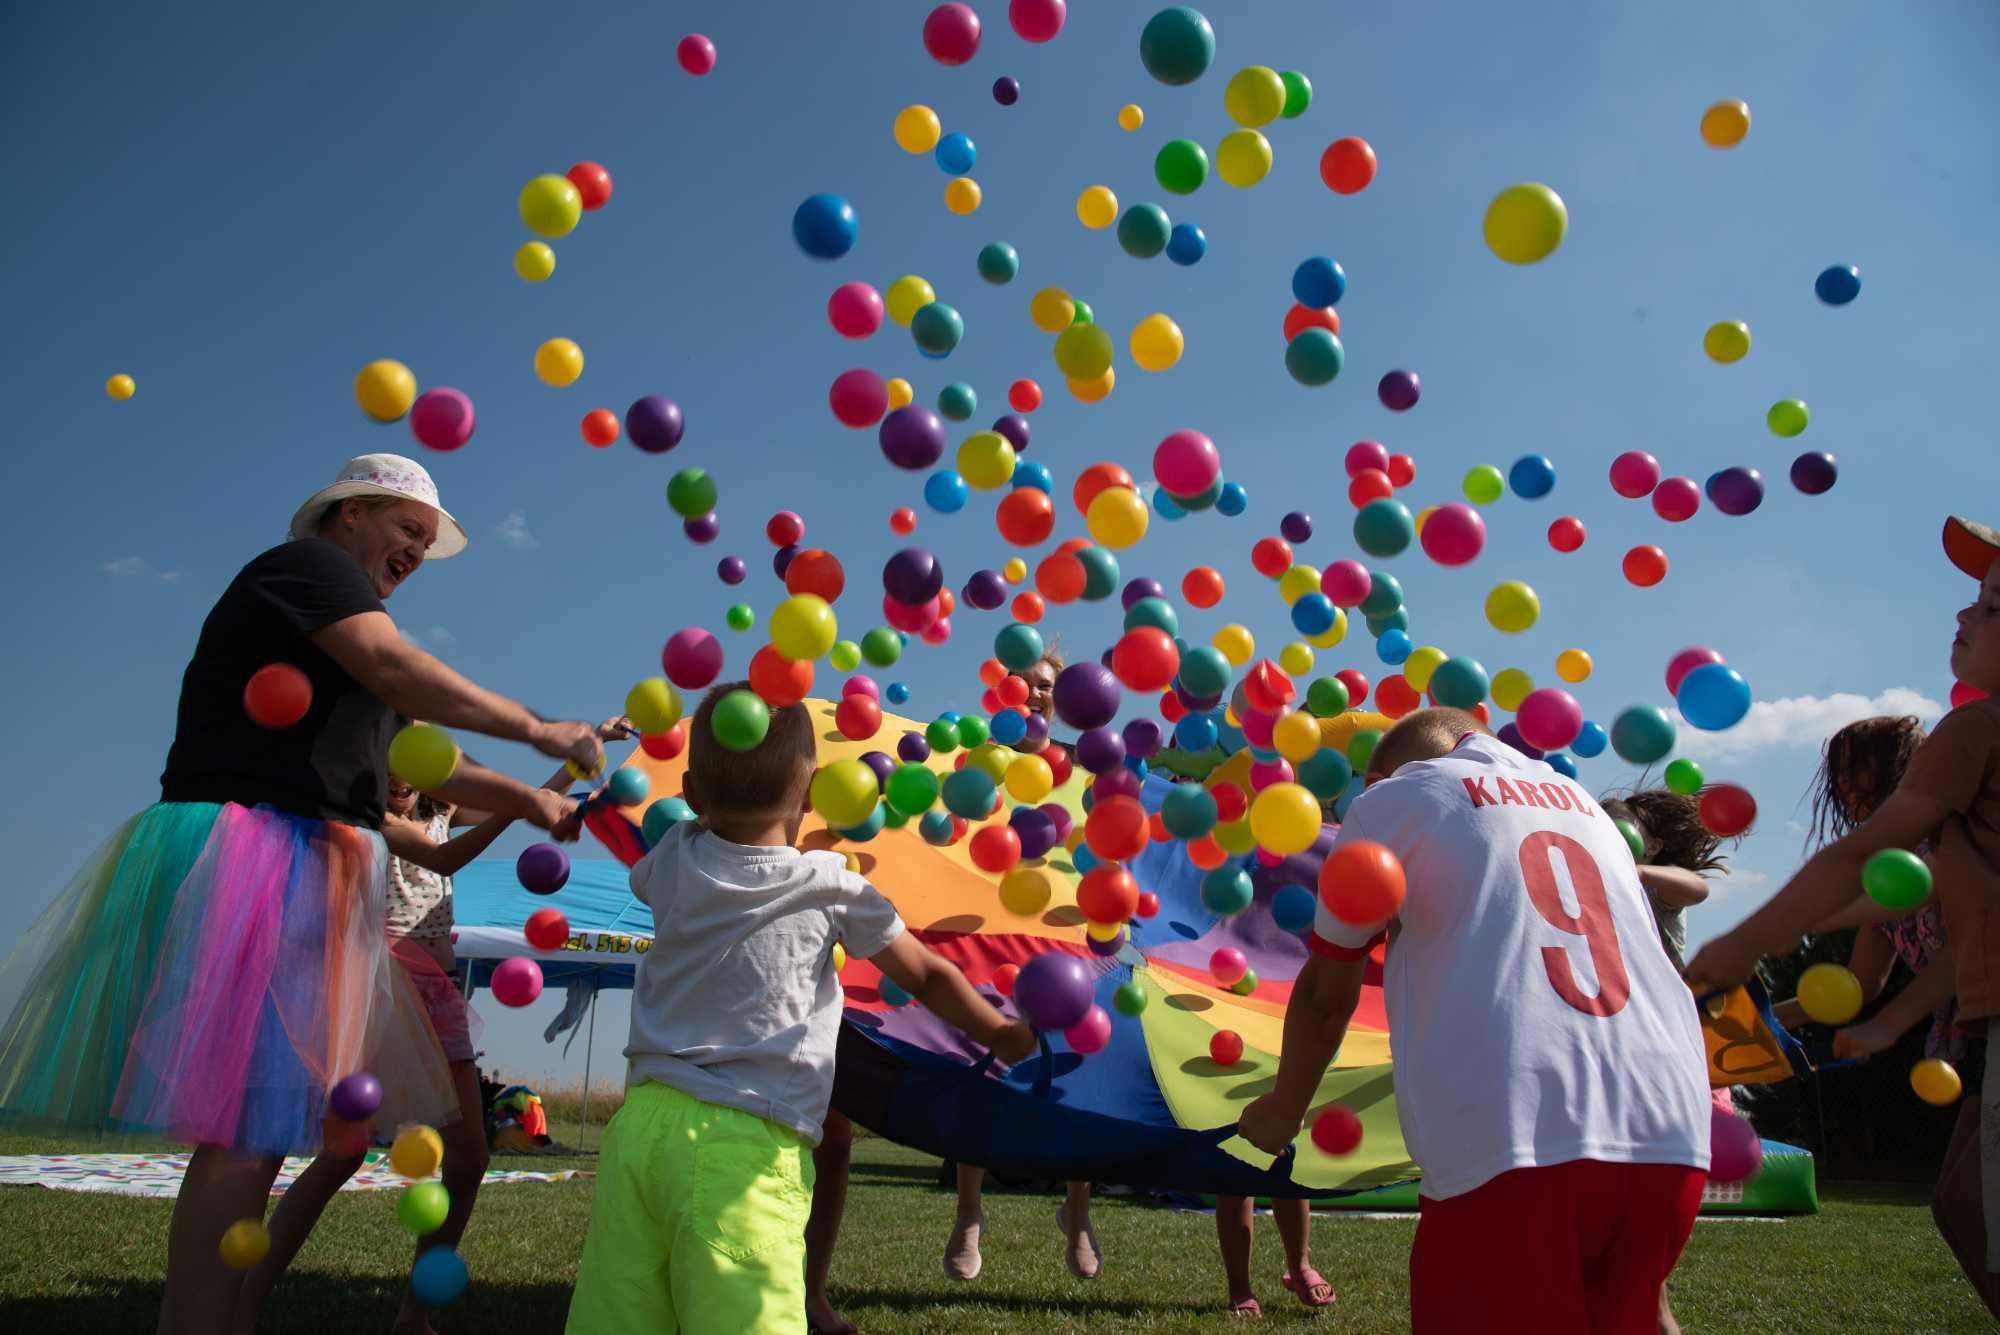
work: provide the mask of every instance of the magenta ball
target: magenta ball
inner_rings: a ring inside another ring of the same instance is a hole
[[[1378,382],[1378,398],[1385,408],[1395,412],[1407,411],[1417,403],[1420,397],[1421,387],[1419,377],[1415,372],[1403,369],[1395,369],[1384,374]]]
[[[1372,577],[1364,565],[1352,559],[1342,559],[1332,563],[1321,571],[1320,591],[1339,608],[1350,608],[1357,606],[1368,597],[1372,584]]]
[[[1110,1042],[1112,1035],[1112,1022],[1106,1011],[1101,1007],[1093,1004],[1082,1019],[1064,1029],[1064,1038],[1071,1050],[1081,1055],[1089,1055],[1102,1051]]]
[[[841,692],[843,700],[847,695],[862,694],[872,700],[879,699],[879,689],[874,679],[862,674],[851,675],[843,684]]]
[[[881,420],[888,410],[888,390],[886,382],[875,371],[865,368],[854,368],[841,373],[833,382],[829,392],[829,403],[835,418],[847,427],[860,429],[871,426]]]
[[[927,18],[922,29],[923,45],[928,53],[941,64],[949,66],[961,65],[972,59],[980,45],[981,25],[978,15],[970,6],[960,3],[948,3],[937,6]]]
[[[1057,715],[1069,726],[1081,730],[1106,726],[1115,717],[1122,697],[1122,690],[1115,675],[1100,662],[1077,662],[1064,667],[1055,681],[1052,696]]]
[[[938,620],[940,613],[940,602],[935,597],[922,604],[906,604],[886,594],[883,600],[884,618],[892,628],[910,634],[921,634]]]
[[[1725,662],[1723,655],[1714,649],[1703,646],[1691,646],[1675,654],[1667,666],[1665,673],[1665,681],[1669,694],[1677,696],[1681,682],[1695,668],[1709,664],[1721,664]]]
[[[1515,721],[1522,738],[1535,748],[1546,752],[1564,749],[1579,736],[1584,719],[1581,704],[1566,691],[1552,686],[1531,691],[1521,702]]]
[[[1066,0],[1010,0],[1008,8],[1009,22],[1017,36],[1030,43],[1043,43],[1051,40],[1062,30],[1066,17]]]
[[[1744,1182],[1756,1175],[1761,1166],[1763,1154],[1761,1141],[1751,1123],[1742,1117],[1711,1106],[1711,1163],[1709,1178],[1712,1182],[1725,1183]]]
[[[1092,784],[1091,791],[1093,803],[1105,801],[1114,796],[1126,796],[1138,799],[1144,783],[1133,770],[1121,764],[1098,775]]]
[[[471,400],[459,390],[438,386],[418,396],[409,413],[409,421],[413,435],[418,442],[431,449],[442,451],[456,450],[467,443],[475,429],[475,412]]]
[[[741,557],[732,555],[721,558],[717,565],[717,575],[722,582],[732,586],[742,583],[747,576],[747,564]]]
[[[1243,978],[1248,970],[1248,961],[1243,952],[1233,947],[1222,947],[1214,951],[1210,957],[1209,966],[1212,976],[1225,986],[1232,986]]]
[[[880,327],[884,318],[884,302],[878,291],[867,283],[857,281],[843,284],[832,293],[827,306],[828,319],[835,331],[845,337],[855,339],[865,338],[875,333]]]
[[[943,644],[949,640],[951,632],[951,624],[949,616],[940,616],[919,633],[923,643],[934,646]]]
[[[1484,520],[1476,509],[1464,503],[1452,502],[1438,507],[1423,524],[1420,540],[1423,551],[1441,566],[1461,566],[1472,562],[1482,551],[1486,537]]]
[[[1050,818],[1056,832],[1056,842],[1060,843],[1069,838],[1073,828],[1073,819],[1068,810],[1059,803],[1048,802],[1041,805],[1038,809]]]
[[[1383,444],[1372,441],[1359,441],[1350,447],[1344,456],[1347,475],[1351,478],[1368,469],[1375,469],[1386,474],[1389,469],[1390,453]]]
[[[1154,476],[1164,490],[1174,496],[1199,496],[1209,489],[1221,472],[1219,453],[1211,440],[1201,433],[1191,430],[1181,430],[1168,435],[1156,448],[1153,461]]]
[[[1657,516],[1670,522],[1682,522],[1692,517],[1700,509],[1701,497],[1700,488],[1691,478],[1676,476],[1661,481],[1652,493],[1652,506]]]
[[[1096,978],[1094,969],[1081,958],[1065,951],[1051,949],[1035,956],[1022,967],[1016,979],[1013,997],[1017,1006],[1035,1028],[1045,1031],[1062,1031],[1084,1019],[1092,1005]]]
[[[676,54],[681,68],[690,75],[702,76],[714,70],[717,57],[716,49],[712,40],[701,34],[688,34],[677,43]]]
[[[524,888],[537,895],[552,895],[564,887],[570,874],[570,865],[567,853],[554,843],[540,842],[531,845],[518,856],[516,866],[517,879]]]
[[[684,419],[680,408],[671,400],[659,395],[649,395],[636,400],[628,409],[625,419],[626,434],[636,448],[648,453],[665,453],[676,447],[681,441],[684,430]]]
[[[666,676],[676,686],[684,690],[697,690],[707,686],[716,679],[723,665],[724,653],[722,645],[710,632],[698,627],[688,627],[677,631],[670,637],[663,648],[661,660]]]
[[[1275,760],[1258,760],[1253,762],[1250,772],[1250,778],[1253,790],[1260,792],[1274,783],[1292,782],[1294,775],[1292,767],[1288,761],[1280,758]]]
[[[1610,479],[1613,489],[1620,495],[1629,499],[1638,499],[1648,496],[1660,483],[1661,471],[1658,462],[1653,456],[1642,451],[1629,451],[1616,456],[1610,467]]]
[[[719,536],[720,530],[719,518],[713,511],[706,514],[689,518],[683,521],[684,535],[697,544],[706,544],[712,542]]]
[[[363,1122],[374,1116],[383,1101],[383,1091],[379,1080],[370,1072],[358,1071],[344,1077],[333,1086],[329,1098],[330,1109],[336,1117],[348,1122]]]
[[[1254,748],[1267,751],[1273,749],[1273,731],[1277,716],[1252,708],[1244,708],[1240,715],[1241,729],[1248,744]]]
[[[542,970],[535,960],[522,957],[513,957],[501,961],[494,969],[489,986],[495,998],[500,1004],[512,1008],[526,1007],[538,998],[543,988]]]

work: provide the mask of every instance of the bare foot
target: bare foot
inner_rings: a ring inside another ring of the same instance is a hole
[[[1065,1234],[1065,1261],[1072,1274],[1081,1279],[1093,1279],[1097,1277],[1101,1264],[1101,1255],[1087,1210],[1080,1221],[1072,1221],[1067,1202],[1058,1206],[1058,1221]]]
[[[437,1335],[428,1322],[427,1309],[417,1305],[406,1297],[399,1309],[391,1328],[392,1335]]]
[[[980,1242],[983,1225],[983,1213],[969,1218],[957,1218],[948,1240],[943,1262],[945,1273],[951,1278],[966,1281],[974,1280],[980,1273],[982,1266]]]
[[[828,1298],[823,1295],[808,1299],[806,1307],[809,1331],[816,1335],[858,1335],[858,1327],[835,1310]]]

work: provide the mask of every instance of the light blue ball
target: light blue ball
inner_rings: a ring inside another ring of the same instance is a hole
[[[1235,482],[1226,482],[1223,487],[1215,505],[1217,512],[1227,517],[1235,517],[1245,513],[1248,501],[1247,490],[1242,484]]]
[[[969,487],[963,478],[954,470],[944,469],[933,473],[926,480],[924,487],[924,498],[935,512],[947,514],[956,513],[966,505],[969,495]]]
[[[889,703],[896,705],[902,705],[910,699],[910,690],[906,683],[899,681],[893,681],[886,687],[885,696]]]
[[[1173,263],[1184,266],[1191,266],[1199,262],[1205,255],[1208,245],[1204,232],[1198,225],[1181,221],[1173,226],[1166,249],[1166,255]]]
[[[1019,460],[1011,477],[1011,487],[1015,489],[1031,487],[1051,494],[1053,487],[1053,478],[1050,470],[1044,464],[1027,460]]]
[[[1152,505],[1155,512],[1168,521],[1176,521],[1184,517],[1187,512],[1163,489],[1155,487],[1152,498]]]
[[[1405,662],[1411,654],[1413,647],[1411,638],[1405,630],[1388,630],[1376,642],[1377,657],[1384,663],[1393,666]]]
[[[1593,758],[1602,754],[1609,742],[1609,734],[1601,724],[1587,720],[1583,724],[1578,736],[1571,744],[1571,750],[1578,756],[1585,758]]]
[[[1683,677],[1675,700],[1682,715],[1691,726],[1706,731],[1723,731],[1740,722],[1749,711],[1752,700],[1751,688],[1740,673],[1725,664],[1707,663],[1695,668]]]
[[[418,1257],[411,1271],[410,1282],[411,1295],[422,1304],[433,1307],[448,1305],[462,1296],[468,1284],[469,1275],[465,1262],[452,1247],[441,1246],[429,1249]]]
[[[946,174],[953,176],[963,176],[973,169],[977,159],[977,151],[973,139],[961,132],[952,132],[941,137],[934,151],[934,157],[937,164]]]

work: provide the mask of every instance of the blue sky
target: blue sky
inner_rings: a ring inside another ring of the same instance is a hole
[[[844,631],[868,628],[893,505],[913,504],[953,583],[1003,557],[987,495],[949,518],[826,409],[826,386],[850,365],[911,377],[923,402],[953,379],[977,388],[983,428],[1019,375],[1044,383],[1030,455],[1057,472],[1061,537],[1081,532],[1068,481],[1099,458],[1146,472],[1154,443],[1182,426],[1207,432],[1252,496],[1248,514],[1159,523],[1122,566],[1173,583],[1194,563],[1223,569],[1232,593],[1212,614],[1183,609],[1191,639],[1239,619],[1271,653],[1289,637],[1282,602],[1249,567],[1249,547],[1295,507],[1319,523],[1298,559],[1321,565],[1352,552],[1341,454],[1363,437],[1416,456],[1412,507],[1453,498],[1468,466],[1544,452],[1560,470],[1552,497],[1491,506],[1486,553],[1460,571],[1398,557],[1418,640],[1551,680],[1560,649],[1588,648],[1598,670],[1578,693],[1594,718],[1664,696],[1664,661],[1687,643],[1718,646],[1769,706],[1698,753],[1758,796],[1764,816],[1714,905],[1693,914],[1696,939],[1731,923],[1798,860],[1793,817],[1822,736],[1851,716],[1945,700],[1950,616],[1971,591],[1936,548],[1946,511],[2000,517],[2000,470],[1985,405],[1996,294],[2000,15],[1985,3],[1503,7],[1216,6],[1216,65],[1186,88],[1153,83],[1136,58],[1146,5],[1076,4],[1055,43],[1023,44],[990,0],[977,59],[947,70],[921,50],[924,3],[843,6],[345,6],[331,21],[283,6],[9,5],[0,22],[0,162],[11,188],[1,338],[13,476],[0,505],[17,556],[0,574],[14,634],[0,677],[14,714],[0,818],[12,852],[0,912],[36,913],[115,822],[155,797],[182,666],[212,598],[348,454],[417,449],[404,429],[365,422],[349,395],[359,365],[386,356],[474,398],[480,429],[463,452],[424,457],[474,541],[466,556],[425,569],[390,605],[401,625],[477,679],[557,715],[604,716],[683,624],[715,628],[739,670],[761,638],[724,632],[717,557],[743,554],[760,617],[776,600],[763,519],[788,506],[848,565]],[[1317,93],[1305,117],[1269,127],[1277,164],[1259,187],[1168,197],[1151,182],[1151,156],[1171,136],[1218,142],[1228,74],[1253,62],[1304,70]],[[850,344],[823,319],[834,285],[923,274],[966,319],[965,341],[947,362],[922,360],[900,327]],[[1605,484],[1610,457],[1637,447],[1696,480],[1732,463],[1760,467],[1770,489],[1757,514],[1668,525]],[[520,185],[588,157],[612,170],[615,198],[556,246],[556,277],[531,287],[512,274]],[[1281,330],[1292,267],[1319,252],[1344,264],[1346,373],[1319,391],[1286,377]],[[1118,389],[1097,406],[1071,400],[1026,305],[1048,283],[1084,296],[1118,342]],[[1211,249],[1194,269],[1134,260],[1074,219],[1076,192],[1096,182],[1204,227]],[[1549,262],[1514,270],[1484,250],[1478,224],[1491,195],[1516,180],[1548,181],[1569,203],[1569,238]],[[939,168],[894,146],[890,120],[914,101],[976,139],[985,205],[969,218],[946,212]],[[916,714],[969,706],[1000,615],[964,611],[950,645],[904,658]],[[684,406],[686,442],[666,458],[582,444],[578,419],[649,392]],[[854,201],[861,241],[838,263],[808,261],[788,240],[792,207],[822,189]],[[667,476],[691,464],[719,478],[722,540],[695,548],[663,504]],[[1372,141],[1381,171],[1365,194],[1342,199],[1318,183],[1319,150],[1348,133]],[[1186,331],[1185,360],[1158,376],[1130,364],[1124,336],[1154,310]],[[1540,591],[1543,619],[1527,635],[1501,636],[1479,613],[1487,589],[1515,577]],[[530,1036],[539,1014],[494,1019],[487,1043],[505,1070],[566,1070]],[[1703,146],[1696,121],[1720,97],[1751,103],[1751,135],[1730,153]],[[583,345],[583,379],[558,391],[532,376],[533,348],[556,335]],[[1065,608],[1051,619],[1073,652],[1110,642],[1116,604]],[[1839,487],[1807,499],[1783,481],[1798,446],[1839,455]],[[1752,325],[1752,355],[1726,368],[1703,358],[1700,332],[1721,318]],[[1666,547],[1673,573],[1652,591],[1626,586],[1617,559],[1638,541]],[[1814,301],[1812,277],[1834,261],[1862,266],[1862,298],[1838,311]],[[1008,288],[981,283],[972,257],[994,238],[1018,247],[1023,271]],[[1393,366],[1423,375],[1422,404],[1392,416],[1371,391]],[[1763,411],[1784,396],[1808,400],[1813,424],[1798,443],[1769,436]],[[680,73],[672,46],[688,30],[713,36],[721,63],[707,79]],[[1559,557],[1541,536],[1565,512],[1589,524],[1585,549]],[[1382,671],[1360,627],[1321,665]],[[493,744],[482,755],[539,779],[540,758]],[[100,386],[113,371],[136,376],[138,397],[119,405]],[[1631,778],[1607,758],[1583,770],[1600,790]],[[1024,85],[1011,109],[987,92],[1002,73]],[[607,1008],[600,1049],[622,1041],[623,1012]],[[1124,102],[1147,110],[1138,134],[1116,128]]]

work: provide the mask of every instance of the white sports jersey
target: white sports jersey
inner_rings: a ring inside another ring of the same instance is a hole
[[[1436,1200],[1460,1195],[1511,1169],[1584,1159],[1709,1167],[1709,1113],[1704,1044],[1690,991],[1661,951],[1632,857],[1613,821],[1574,783],[1491,737],[1473,734],[1442,759],[1405,765],[1352,801],[1338,841],[1373,840],[1396,852],[1406,870],[1407,894],[1385,965],[1385,995],[1401,1131],[1423,1174],[1420,1192]],[[1367,945],[1386,924],[1343,924],[1320,904],[1311,945],[1322,954],[1340,956]]]

